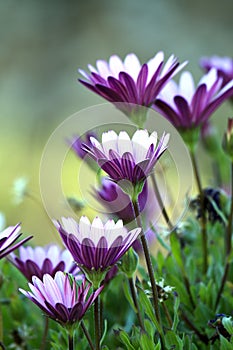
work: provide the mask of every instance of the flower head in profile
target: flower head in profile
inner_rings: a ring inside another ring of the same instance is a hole
[[[86,216],[82,216],[78,224],[73,218],[62,218],[61,222],[56,224],[58,230],[65,245],[71,253],[75,261],[80,267],[89,277],[92,282],[93,274],[99,278],[97,285],[101,282],[109,268],[116,264],[117,262],[131,246],[137,238],[141,230],[139,227],[129,232],[123,225],[122,220],[118,220],[116,223],[112,220],[108,220],[105,224],[97,216],[91,223]]]
[[[179,84],[173,81],[169,82],[160,94],[155,103],[155,109],[163,115],[177,128],[181,130],[187,130],[192,128],[196,128],[203,125],[220,105],[229,97],[233,95],[233,81],[230,82],[222,88],[222,78],[218,76],[216,69],[213,68],[205,75],[201,79],[196,88],[191,73],[187,72],[182,72],[180,79]]]
[[[38,246],[34,248],[30,246],[24,247],[20,247],[18,256],[12,253],[9,259],[27,279],[28,281],[32,282],[32,276],[36,276],[41,279],[46,273],[54,277],[57,271],[62,271],[73,274],[76,278],[82,278],[82,276],[77,274],[81,272],[75,263],[72,256],[68,250],[62,250],[57,244],[53,244],[45,247]]]
[[[151,172],[157,161],[167,148],[169,138],[169,134],[163,134],[159,142],[158,141],[157,133],[153,132],[150,136],[147,130],[137,130],[131,139],[125,131],[121,131],[118,136],[115,131],[109,131],[102,134],[102,144],[97,139],[93,138],[90,139],[92,146],[83,145],[83,149],[90,154],[90,156],[94,158],[98,164],[109,176],[111,180],[119,184],[122,188],[130,184],[133,188],[139,184],[144,182]],[[128,193],[127,188],[124,192]]]
[[[136,55],[132,53],[127,55],[123,61],[116,55],[112,55],[109,60],[109,62],[102,60],[97,60],[96,64],[96,68],[91,65],[88,65],[89,72],[88,73],[83,70],[79,70],[85,79],[78,79],[82,84],[107,100],[113,103],[127,115],[133,119],[135,115],[143,113],[138,106],[143,106],[148,107],[152,105],[159,93],[172,76],[174,76],[184,65],[179,66],[177,59],[172,54],[164,65],[164,53],[160,51],[150,60],[142,65]],[[140,120],[136,119],[138,125]],[[143,125],[143,119],[140,124]]]
[[[15,243],[22,234],[23,233],[20,233],[21,228],[20,224],[15,225],[17,226],[11,226],[7,228],[0,233],[0,259],[11,253],[11,252],[19,247],[30,239],[33,237],[31,236],[27,237],[15,244]]]
[[[135,218],[135,217],[130,197],[120,188],[117,184],[105,177],[102,180],[100,188],[94,188],[93,195],[97,200],[106,210],[108,214],[118,219],[122,219],[125,224],[132,222]],[[147,202],[148,194],[148,186],[146,181],[141,193],[139,195],[138,202],[139,200],[140,211],[144,211],[143,210]]]
[[[233,80],[233,58],[229,57],[222,57],[214,55],[215,56],[209,57],[205,57],[201,58],[200,62],[200,66],[205,70],[207,71],[207,72],[213,68],[217,70],[218,75],[223,79],[222,84],[225,85],[232,80]]]
[[[20,289],[21,294],[22,293],[34,303],[50,318],[58,322],[64,326],[71,325],[81,320],[85,314],[102,290],[103,286],[88,296],[91,285],[84,280],[80,286],[78,286],[77,282],[73,277],[68,274],[58,271],[53,278],[48,274],[44,275],[42,280],[33,275],[32,282],[28,284],[31,291],[27,291]]]

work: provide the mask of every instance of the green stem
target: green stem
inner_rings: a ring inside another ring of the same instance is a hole
[[[201,183],[201,181],[199,173],[195,156],[194,152],[190,151],[190,154],[194,171],[195,176],[198,189],[200,198],[201,206],[201,221],[202,239],[203,259],[203,271],[204,275],[207,271],[208,267],[208,241],[206,225],[206,216],[204,202],[204,195]]]
[[[182,312],[182,317],[185,322],[189,327],[189,328],[193,330],[194,332],[203,343],[207,345],[209,342],[209,341],[208,337],[204,334],[202,334],[190,320],[184,312]]]
[[[215,309],[217,309],[224,287],[227,280],[229,270],[230,266],[229,260],[230,258],[232,247],[232,233],[233,213],[233,162],[231,162],[231,205],[228,223],[226,234],[226,259],[224,271],[221,282],[219,290],[217,296],[215,304]]]
[[[2,313],[1,304],[0,307],[0,342],[4,341],[3,340],[3,324]]]
[[[95,340],[96,350],[100,350],[100,324],[99,319],[100,321],[99,308],[99,298],[98,296],[95,300],[94,305],[94,312],[95,330]]]
[[[158,186],[156,180],[154,173],[152,173],[151,176],[152,184],[154,189],[155,195],[157,199],[161,210],[165,220],[170,230],[173,231],[177,238],[180,244],[179,236],[178,238],[177,232],[172,223],[170,220],[169,216],[163,203]],[[185,269],[183,269],[182,272],[186,289],[190,299],[191,305],[192,303],[193,308],[195,308],[195,304],[193,300],[191,292],[190,283],[188,277],[187,277]],[[182,254],[182,249],[181,252]],[[182,257],[183,259],[183,254]]]
[[[47,317],[45,317],[44,326],[44,331],[41,343],[40,350],[44,350],[46,346],[46,341],[48,333],[49,325],[49,318]]]
[[[74,350],[74,342],[73,331],[69,331],[68,336],[68,349],[70,350]]]
[[[136,312],[139,324],[142,330],[145,331],[144,325],[141,314],[138,302],[138,298],[137,297],[134,283],[133,278],[128,278],[129,284],[130,289],[131,293],[135,308],[136,308]]]
[[[174,229],[173,228],[173,225],[171,221],[170,220],[169,216],[165,207],[162,199],[161,196],[156,179],[154,173],[152,173],[151,176],[152,183],[155,194],[156,197],[160,208],[162,212],[162,214],[170,230]]]
[[[91,350],[95,350],[95,348],[92,341],[90,334],[85,326],[83,321],[82,320],[80,324],[84,334],[85,334],[87,340]]]
[[[166,302],[162,302],[162,306],[166,317],[170,328],[172,328],[173,322],[169,311],[165,303]]]
[[[156,318],[160,326],[161,331],[160,332],[160,338],[162,345],[163,349],[164,337],[162,325],[160,313],[159,304],[158,293],[154,275],[154,272],[148,246],[147,240],[144,232],[140,214],[140,210],[139,206],[138,199],[133,201],[133,205],[135,214],[135,217],[137,224],[141,229],[141,241],[147,266],[147,268],[151,284],[153,300],[154,309]]]

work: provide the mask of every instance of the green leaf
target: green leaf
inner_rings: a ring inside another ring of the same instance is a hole
[[[230,335],[233,335],[233,324],[231,316],[229,317],[223,317],[222,322],[222,323],[224,327]]]
[[[169,350],[170,348],[178,350],[183,350],[183,343],[182,339],[180,339],[178,335],[174,334],[176,333],[172,331],[167,331],[165,338],[166,344],[166,346]]]
[[[140,287],[139,289],[139,294],[140,302],[145,311],[145,312],[154,324],[156,328],[161,335],[162,331],[162,330],[158,322],[156,316],[155,318],[154,310],[151,303],[148,298],[144,292]]]
[[[182,271],[183,271],[184,267],[183,265],[183,261],[181,251],[180,244],[177,238],[175,233],[171,233],[170,238],[171,249],[173,257],[174,257],[176,262]]]
[[[225,338],[221,335],[220,336],[220,350],[232,350],[232,344]]]
[[[122,283],[124,293],[127,300],[131,306],[135,313],[137,313],[137,311],[132,298],[130,290],[128,280],[127,282],[125,278],[123,281],[123,285]]]
[[[176,331],[179,321],[178,311],[180,303],[180,299],[178,295],[176,298],[175,296],[174,311],[174,318],[172,328],[173,331]]]
[[[140,344],[141,350],[149,350],[154,349],[155,343],[154,345],[154,341],[150,338],[148,336],[146,333],[142,333],[140,339]]]
[[[126,346],[127,350],[136,350],[131,344],[131,343],[130,339],[128,335],[124,330],[120,329],[114,333],[119,337],[119,338],[122,343]]]

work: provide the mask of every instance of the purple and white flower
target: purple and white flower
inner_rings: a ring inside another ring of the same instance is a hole
[[[22,293],[34,303],[50,318],[58,322],[64,326],[73,324],[81,320],[85,314],[102,290],[103,286],[98,289],[88,297],[91,285],[84,280],[79,287],[76,280],[66,273],[59,271],[55,274],[54,278],[48,274],[43,275],[43,281],[37,277],[33,275],[32,282],[28,284],[31,291],[26,291],[22,289],[18,289]]]
[[[209,57],[205,57],[201,58],[200,62],[200,66],[205,70],[207,71],[207,72],[213,68],[217,70],[218,75],[222,78],[223,78],[223,86],[225,85],[232,80],[233,80],[233,58],[225,56],[226,57],[222,57],[214,55],[215,56]]]
[[[132,53],[127,55],[123,61],[116,55],[112,55],[108,62],[104,60],[97,60],[96,64],[96,68],[91,65],[88,65],[89,72],[88,73],[80,69],[79,71],[85,79],[78,79],[85,86],[110,102],[116,103],[116,107],[120,109],[129,116],[137,110],[137,106],[143,106],[148,107],[152,105],[159,93],[164,87],[171,77],[173,77],[178,71],[182,69],[186,62],[180,66],[174,55],[171,55],[164,65],[164,53],[160,51],[150,60],[142,65],[136,55]]]
[[[105,224],[97,216],[91,223],[86,216],[82,216],[78,224],[73,218],[62,218],[61,223],[59,221],[56,226],[65,245],[71,253],[76,263],[82,268],[89,271],[104,271],[115,265],[122,256],[131,246],[137,238],[142,228],[137,228],[129,232],[123,225],[122,220],[118,220],[116,223],[112,220],[108,220]]]
[[[26,277],[28,281],[32,281],[32,276],[36,276],[42,280],[43,275],[47,273],[54,277],[57,271],[62,271],[73,274],[77,278],[82,278],[81,274],[78,276],[80,270],[74,262],[74,260],[72,256],[68,250],[62,250],[57,244],[53,244],[45,247],[38,246],[34,248],[30,246],[24,247],[20,247],[18,256],[12,253],[9,259],[14,266]]]
[[[96,138],[90,138],[92,146],[83,145],[83,149],[90,154],[91,157],[95,159],[98,164],[109,176],[111,180],[118,183],[122,180],[127,180],[134,185],[135,185],[142,181],[145,181],[146,177],[150,174],[155,164],[167,148],[170,135],[164,133],[158,143],[157,133],[153,132],[150,136],[147,130],[137,130],[131,140],[126,131],[121,131],[118,136],[115,131],[109,131],[102,134],[102,144]]]
[[[20,224],[15,225],[17,226],[11,226],[7,228],[0,233],[0,259],[11,253],[11,252],[19,247],[33,237],[31,236],[25,238],[21,241],[15,244],[14,244],[18,238],[23,234],[21,232],[20,234],[21,228]]]
[[[216,69],[211,69],[207,74],[203,76],[196,88],[195,86],[193,78],[190,72],[182,72],[180,79],[179,84],[172,80],[169,82],[160,94],[154,105],[156,110],[164,116],[178,129],[185,130],[200,126],[208,120],[211,115],[226,99],[233,95],[233,81],[230,82],[222,88],[222,78],[218,76]]]

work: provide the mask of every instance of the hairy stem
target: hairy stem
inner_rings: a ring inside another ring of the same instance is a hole
[[[80,324],[84,334],[85,334],[87,340],[91,350],[95,350],[95,348],[92,341],[90,334],[85,326],[83,321],[82,320]]]
[[[219,290],[217,296],[215,304],[215,309],[217,308],[227,279],[230,266],[229,259],[231,254],[232,246],[232,233],[233,213],[233,162],[231,162],[231,204],[229,217],[228,224],[226,232],[226,259],[224,271],[221,282]]]
[[[49,318],[47,317],[45,317],[44,324],[44,331],[41,343],[40,350],[44,350],[46,347],[46,341],[48,333],[49,325]]]
[[[100,312],[99,305],[99,298],[98,296],[95,300],[94,305],[94,311],[95,329],[95,340],[96,350],[100,350],[100,317],[99,310]]]
[[[203,259],[203,271],[204,275],[207,271],[208,267],[208,241],[206,225],[206,216],[204,202],[204,195],[201,183],[201,181],[194,152],[191,151],[190,154],[194,171],[195,176],[198,189],[200,198],[201,208],[201,214],[202,212],[201,219],[202,241]]]
[[[134,303],[135,309],[136,307],[136,312],[139,324],[142,330],[145,330],[144,325],[141,314],[139,306],[138,300],[134,283],[133,278],[129,278],[128,280],[132,298]]]
[[[160,338],[162,345],[162,349],[163,347],[163,338],[164,340],[163,330],[160,313],[159,304],[158,293],[156,284],[155,279],[154,269],[153,268],[148,245],[143,228],[143,227],[140,214],[140,209],[138,201],[138,199],[137,199],[133,201],[133,205],[135,214],[135,217],[137,224],[141,229],[141,241],[143,249],[147,267],[148,272],[151,284],[153,300],[154,310],[156,318],[160,326]]]

